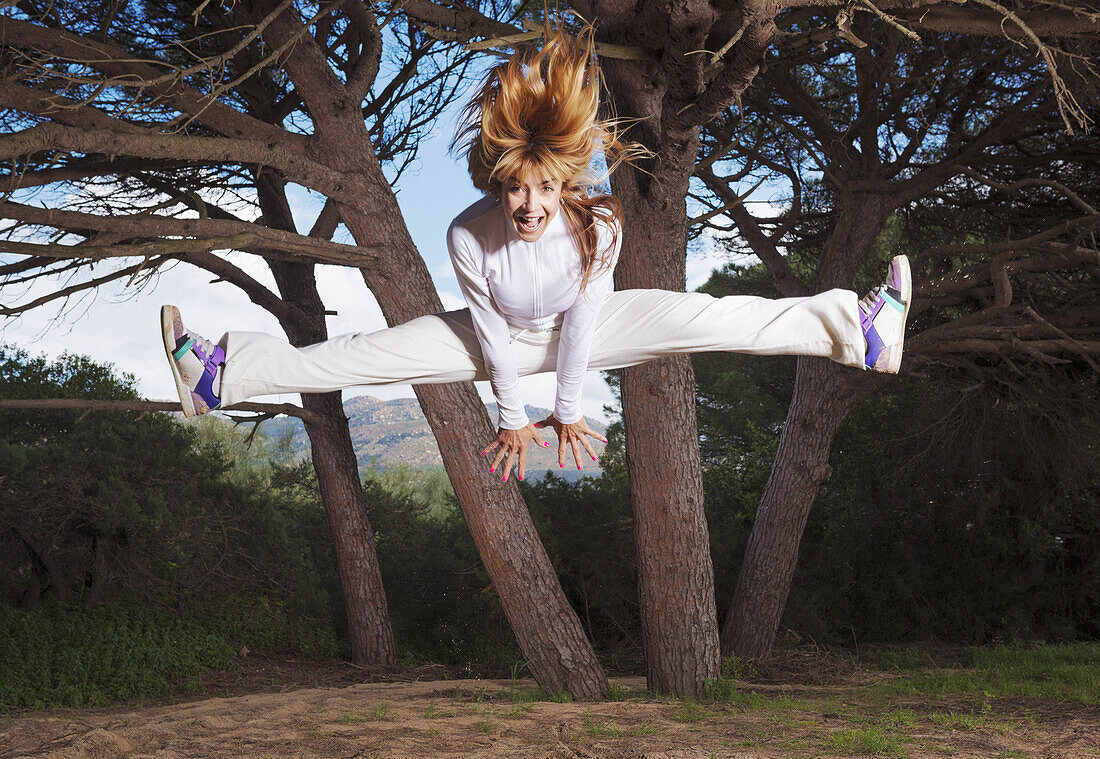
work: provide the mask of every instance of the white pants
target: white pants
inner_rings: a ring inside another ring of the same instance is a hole
[[[848,366],[863,367],[865,349],[855,292],[836,289],[810,297],[771,299],[749,296],[712,297],[706,294],[651,290],[628,290],[609,293],[601,309],[594,334],[588,367],[593,370],[618,368],[676,354],[715,351],[729,351],[761,355],[803,355],[827,357]],[[227,406],[253,396],[292,392],[326,392],[353,386],[434,383],[488,379],[468,308],[419,317],[401,325],[367,334],[349,334],[299,349],[282,339],[261,333],[229,332],[221,340],[227,356],[221,383],[222,405]],[[540,332],[511,328],[512,346],[520,375],[555,371],[559,330]]]

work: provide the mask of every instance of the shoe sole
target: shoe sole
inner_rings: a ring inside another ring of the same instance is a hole
[[[177,308],[170,305],[162,306],[161,313],[162,339],[166,354],[170,365],[185,418],[190,418],[198,414],[193,401],[191,390],[184,382],[177,363],[173,355],[176,345],[176,328],[178,324],[182,332],[182,321],[181,316]]]
[[[904,304],[901,333],[897,342],[890,346],[889,353],[889,359],[885,367],[878,370],[892,374],[897,374],[900,369],[903,353],[904,337],[907,321],[912,299],[912,285],[910,264],[906,255],[900,255],[893,258],[890,265],[891,273],[900,276],[902,287],[896,288],[901,293]]]

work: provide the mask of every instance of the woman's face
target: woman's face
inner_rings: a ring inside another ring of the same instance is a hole
[[[501,190],[501,201],[511,222],[519,235],[525,242],[535,242],[541,237],[548,225],[560,208],[563,184],[561,180],[543,177],[530,176],[522,180],[513,178],[503,183]]]

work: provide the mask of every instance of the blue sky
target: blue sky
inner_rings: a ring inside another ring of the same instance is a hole
[[[282,333],[273,317],[252,304],[232,285],[210,283],[212,275],[179,262],[141,290],[114,284],[71,304],[63,311],[51,305],[14,320],[0,321],[0,342],[16,345],[33,354],[55,357],[66,351],[88,355],[135,377],[139,391],[149,399],[174,399],[175,393],[159,338],[159,308],[167,302],[179,307],[188,326],[213,340],[229,329]],[[417,162],[406,171],[398,186],[398,200],[414,241],[425,261],[447,310],[465,307],[446,252],[445,233],[451,219],[481,196],[469,181],[461,158],[447,154],[452,125],[444,122],[434,137],[422,143]],[[317,278],[327,308],[338,313],[328,318],[329,335],[384,329],[385,319],[357,270],[322,265]],[[589,418],[607,422],[603,407],[613,401],[609,390],[597,371],[587,374],[582,410]],[[521,394],[527,404],[552,408],[555,382],[552,374],[521,378]],[[698,287],[726,259],[724,254],[712,251],[688,256],[688,288]],[[320,205],[301,188],[289,192],[299,229],[307,231]],[[410,386],[349,389],[344,398],[365,394],[380,398],[414,397]],[[262,262],[244,254],[233,254],[232,261],[275,289]],[[24,290],[9,287],[3,294],[4,305],[25,302],[48,290],[45,286]],[[486,401],[493,399],[487,382],[478,382],[478,391]],[[297,402],[295,394],[269,399]]]

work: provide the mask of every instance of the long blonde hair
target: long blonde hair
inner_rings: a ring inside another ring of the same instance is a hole
[[[618,121],[599,117],[599,95],[603,84],[601,72],[594,58],[593,27],[585,25],[578,34],[569,34],[561,22],[553,25],[548,21],[543,46],[522,48],[488,73],[478,93],[465,105],[461,125],[452,144],[465,152],[473,185],[487,194],[499,196],[504,182],[533,176],[538,181],[549,178],[563,181],[562,208],[581,254],[582,291],[596,267],[610,265],[610,251],[614,249],[622,218],[622,205],[611,195],[589,196],[588,188],[604,177],[597,178],[589,167],[597,147],[602,148],[608,175],[621,163],[649,153],[639,145],[621,140]],[[609,250],[598,251],[597,221],[606,222],[614,234]]]

